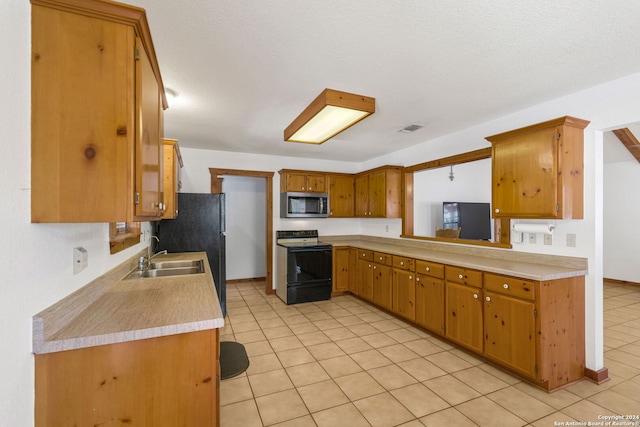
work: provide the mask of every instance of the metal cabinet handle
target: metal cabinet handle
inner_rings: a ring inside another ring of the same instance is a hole
[[[382,255],[380,258],[379,256],[379,260],[382,261],[383,259]]]
[[[509,285],[505,283],[504,285],[503,283],[503,288],[506,289],[510,288],[509,287]]]
[[[490,297],[486,297],[486,301],[490,302],[491,300],[491,298]]]
[[[412,280],[412,276],[410,274],[409,279]]]
[[[495,213],[499,213],[500,211],[499,207],[498,209],[497,207],[495,210]]]
[[[368,267],[371,268],[372,266],[373,265],[369,264]]]
[[[420,278],[418,276],[416,279],[416,282],[420,282]]]
[[[402,261],[401,260],[400,265],[404,265],[404,262]]]
[[[427,267],[425,268],[428,273],[430,271],[430,267]]]
[[[465,277],[461,274],[460,273],[458,277],[460,278],[458,279],[462,279]]]
[[[373,268],[374,270],[377,269],[377,266],[374,265]]]
[[[477,299],[478,298],[478,294],[476,293],[473,294],[474,299]]]

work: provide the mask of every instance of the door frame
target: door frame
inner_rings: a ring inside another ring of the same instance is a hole
[[[209,168],[211,179],[211,193],[222,193],[222,187],[223,175],[263,178],[265,179],[266,201],[266,213],[265,218],[266,232],[265,240],[266,238],[265,283],[265,294],[274,294],[273,283],[273,180],[274,172],[241,170],[233,169]]]

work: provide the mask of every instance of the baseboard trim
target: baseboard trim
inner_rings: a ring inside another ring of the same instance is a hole
[[[640,288],[640,283],[622,280],[606,278],[603,278],[603,281],[608,282],[614,284],[622,285],[635,286],[639,286]]]
[[[597,384],[601,384],[605,382],[610,380],[608,373],[608,368],[603,368],[599,370],[592,370],[588,368],[585,368],[585,377],[589,379]]]
[[[237,283],[254,282],[265,281],[267,277],[258,277],[254,278],[250,278],[238,279],[227,280],[226,283],[237,284]]]

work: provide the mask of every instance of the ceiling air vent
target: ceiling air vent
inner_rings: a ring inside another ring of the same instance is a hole
[[[424,125],[412,124],[413,125],[409,125],[399,131],[399,132],[404,133],[411,133],[419,129],[424,127]]]

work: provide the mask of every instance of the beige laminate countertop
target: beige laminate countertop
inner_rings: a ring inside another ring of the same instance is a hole
[[[153,261],[170,260],[204,259],[205,273],[189,275],[148,278],[124,279],[135,267],[134,257],[33,317],[33,352],[37,354],[54,352],[163,336],[224,327],[224,320],[207,258],[204,252],[170,254],[157,256]]]
[[[582,259],[525,253],[512,253],[490,249],[484,249],[470,248],[465,251],[464,247],[456,248],[454,253],[444,245],[406,241],[402,239],[370,238],[354,236],[350,238],[328,236],[320,239],[324,243],[328,243],[334,246],[349,246],[361,249],[369,250],[467,268],[539,281],[545,281],[587,275],[588,271],[586,261]]]

